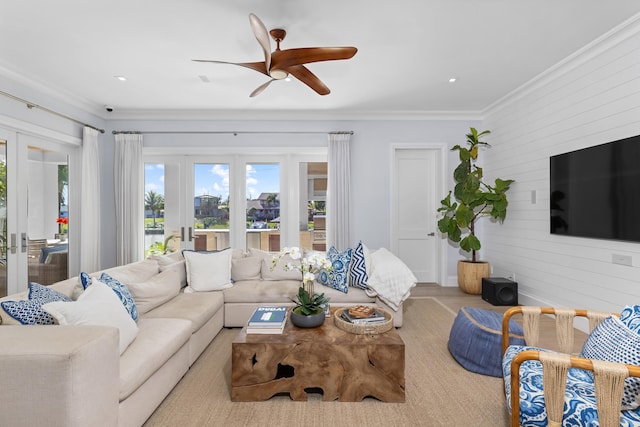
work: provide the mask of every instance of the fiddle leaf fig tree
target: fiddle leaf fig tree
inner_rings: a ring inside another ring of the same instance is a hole
[[[441,202],[441,207],[437,210],[444,215],[438,222],[438,229],[454,242],[459,242],[461,249],[472,254],[471,262],[476,262],[476,252],[481,248],[481,244],[475,233],[475,222],[481,216],[488,216],[501,222],[505,220],[508,203],[506,194],[514,180],[508,180],[496,179],[492,186],[483,181],[483,169],[476,165],[480,146],[490,146],[479,139],[491,132],[487,130],[479,132],[474,128],[470,128],[470,133],[467,134],[467,147],[456,145],[451,150],[459,152],[460,163],[454,171],[455,188]]]

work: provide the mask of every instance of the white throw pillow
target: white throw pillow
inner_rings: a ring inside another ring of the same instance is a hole
[[[109,286],[99,281],[94,279],[92,283],[79,297],[77,301],[67,302],[53,302],[42,305],[42,309],[51,315],[61,325],[91,325],[110,326],[118,328],[120,332],[119,346],[121,355],[138,334],[138,327],[122,304],[120,300]]]
[[[187,281],[190,288],[195,292],[221,290],[232,287],[231,278],[231,269],[232,249],[227,249],[217,252],[205,252],[183,251],[186,262]]]
[[[151,310],[168,301],[179,294],[180,290],[180,275],[177,269],[169,269],[164,271],[144,282],[136,283],[129,283],[127,286],[135,302],[139,314],[143,314]]]

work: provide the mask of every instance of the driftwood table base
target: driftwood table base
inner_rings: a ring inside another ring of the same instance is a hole
[[[282,334],[271,335],[253,334],[247,335],[244,327],[232,344],[231,401],[262,401],[277,395],[288,394],[294,401],[307,401],[307,393],[321,391],[325,401],[337,400],[351,402],[361,401],[366,397],[372,397],[385,402],[405,402],[405,354],[404,343],[395,329],[379,335],[358,335],[343,331],[333,325],[333,318],[327,318],[324,324],[317,328],[305,329],[294,327],[289,320]]]

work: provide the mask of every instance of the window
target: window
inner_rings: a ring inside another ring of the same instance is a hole
[[[306,155],[258,155],[249,152],[231,155],[145,155],[145,254],[170,252],[182,248],[201,250],[219,250],[228,247],[243,249],[254,248],[274,252],[285,246],[297,246],[321,250],[325,248],[326,182],[326,153]]]
[[[247,163],[246,168],[245,186],[246,202],[246,247],[272,251],[280,251],[280,234],[279,230],[281,217],[280,212],[280,163]]]

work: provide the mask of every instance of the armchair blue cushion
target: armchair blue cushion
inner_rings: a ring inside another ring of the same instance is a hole
[[[43,247],[41,250],[39,259],[39,263],[43,264],[46,260],[50,253],[55,252],[64,252],[68,251],[68,244],[62,244],[60,245]]]

